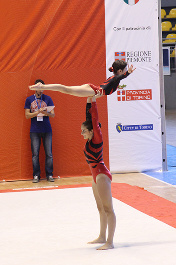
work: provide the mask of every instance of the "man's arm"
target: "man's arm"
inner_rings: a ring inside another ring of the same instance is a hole
[[[45,116],[54,117],[55,116],[54,109],[50,111],[52,112],[46,112],[48,111],[44,110],[46,108],[42,108],[37,111],[32,113],[31,114],[30,109],[25,109],[25,115],[26,119],[34,118],[35,117],[40,113],[44,114]]]
[[[25,115],[26,119],[34,118],[35,117],[39,114],[39,110],[35,112],[31,113],[30,110],[31,109],[25,109]]]
[[[46,111],[48,110],[42,110],[46,108],[42,108],[38,111],[41,111],[38,113],[41,113],[45,115],[46,116],[55,118],[53,117],[55,116],[54,109],[49,112]]]

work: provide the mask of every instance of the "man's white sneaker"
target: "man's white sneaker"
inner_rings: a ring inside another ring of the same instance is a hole
[[[39,181],[39,176],[34,176],[33,183],[38,183]]]
[[[49,180],[47,181],[54,182],[54,180],[52,176],[49,176],[48,179]]]

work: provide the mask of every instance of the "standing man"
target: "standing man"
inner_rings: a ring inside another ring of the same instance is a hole
[[[42,90],[36,90],[34,95],[28,97],[25,102],[25,116],[27,119],[31,119],[30,137],[31,139],[32,160],[33,166],[33,183],[39,182],[40,178],[39,152],[41,143],[41,139],[42,139],[45,152],[45,167],[46,177],[49,182],[54,182],[53,175],[53,166],[52,143],[52,130],[50,122],[49,117],[55,117],[54,109],[54,105],[52,99],[48,96],[44,94]],[[37,79],[34,84],[40,82],[43,84],[45,84],[43,80]]]

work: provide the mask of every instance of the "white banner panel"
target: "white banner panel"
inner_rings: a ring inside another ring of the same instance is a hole
[[[109,151],[110,169],[112,173],[119,172],[138,172],[150,170],[162,169],[162,154],[161,131],[160,96],[159,61],[158,19],[158,0],[105,0],[106,55],[106,62],[108,69],[116,59],[123,59],[127,61],[129,65],[133,64],[136,69],[131,75],[121,81],[119,89],[108,97],[108,117],[109,139]],[[113,74],[108,71],[107,78]]]

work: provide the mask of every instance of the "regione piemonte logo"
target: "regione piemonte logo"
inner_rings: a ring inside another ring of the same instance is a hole
[[[138,0],[123,0],[126,4],[130,5],[134,5],[140,1]]]
[[[126,53],[124,52],[115,52],[115,62],[117,60],[121,60],[126,61]]]

